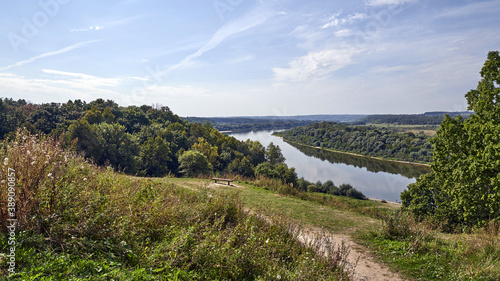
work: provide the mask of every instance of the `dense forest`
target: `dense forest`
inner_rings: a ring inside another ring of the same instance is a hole
[[[276,133],[281,136],[286,140],[316,147],[320,147],[372,156],[388,158],[394,158],[400,160],[409,161],[432,162],[433,147],[429,141],[430,137],[422,133],[416,135],[411,132],[397,132],[384,128],[379,128],[368,126],[348,126],[343,124],[330,122],[325,122],[308,125],[304,127],[297,127],[284,132]]]
[[[238,117],[185,117],[184,119],[190,122],[203,124],[208,122],[216,129],[223,132],[243,132],[265,130],[270,130],[289,129],[294,127],[303,126],[313,123],[329,121],[332,122],[353,122],[358,121],[367,116],[364,115],[334,114],[336,115],[309,115],[287,116],[260,116]]]
[[[439,125],[444,119],[447,114],[450,116],[455,117],[459,116],[468,117],[472,112],[427,112],[422,114],[394,114],[374,115],[370,115],[360,120],[352,122],[355,124],[361,125],[364,124],[387,124],[410,125]]]
[[[299,126],[304,126],[314,122],[315,121],[303,120],[275,119],[246,118],[242,117],[214,117],[210,118],[192,117],[187,117],[183,119],[193,123],[203,124],[208,122],[216,129],[222,132],[244,132],[248,131],[271,130],[288,129]]]
[[[224,135],[207,123],[202,125],[186,121],[174,114],[165,106],[138,106],[120,107],[114,101],[98,99],[89,103],[78,100],[61,103],[32,104],[22,100],[0,99],[0,138],[5,139],[13,139],[18,128],[25,128],[30,132],[35,134],[39,133],[61,137],[65,148],[72,149],[101,166],[108,166],[131,175],[162,177],[168,174],[193,177],[202,174],[236,173],[248,177],[262,175],[280,179],[287,183],[297,183],[297,177],[293,168],[288,168],[278,146],[271,145],[265,149],[260,143],[250,141],[242,142],[228,136]]]

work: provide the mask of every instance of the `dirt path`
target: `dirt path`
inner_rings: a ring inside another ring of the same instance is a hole
[[[328,250],[324,248],[333,246],[339,251],[344,252],[343,257],[343,265],[345,270],[352,275],[353,280],[358,281],[386,281],[400,281],[404,280],[398,274],[393,272],[387,267],[377,262],[367,249],[356,243],[348,236],[334,234],[320,230],[306,229],[296,237],[302,243],[308,245],[316,245],[317,249],[319,244],[323,249],[320,248],[316,250],[322,253],[328,252]]]
[[[341,235],[325,231],[321,229],[308,227],[309,228],[302,228],[299,233],[294,234],[300,242],[315,249],[322,254],[326,254],[330,252],[334,249],[342,253],[344,269],[352,276],[353,280],[358,281],[404,281],[397,273],[393,272],[386,266],[376,261],[368,249],[354,242],[349,235]],[[227,184],[204,183],[204,187],[217,189],[222,188]],[[232,182],[231,188],[246,188]],[[182,186],[191,189],[196,189],[191,186],[180,184]],[[250,213],[255,213],[253,210],[245,209]],[[262,214],[258,215],[266,219]]]

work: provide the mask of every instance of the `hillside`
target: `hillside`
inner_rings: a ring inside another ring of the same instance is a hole
[[[0,222],[15,219],[15,223],[0,225],[0,279],[5,280],[10,273],[9,280],[236,280],[340,280],[348,275],[342,271],[336,248],[332,249],[328,258],[316,252],[312,248],[303,246],[284,224],[270,223],[261,217],[246,213],[236,194],[221,191],[216,192],[200,189],[194,190],[180,186],[168,180],[139,178],[119,174],[109,169],[97,167],[63,150],[61,142],[52,137],[38,137],[25,131],[16,134],[15,142],[9,142],[9,148],[0,150],[0,156],[4,164],[0,166],[2,176],[9,173],[9,182],[15,183],[11,191],[14,201],[8,201],[6,192],[0,193]]]

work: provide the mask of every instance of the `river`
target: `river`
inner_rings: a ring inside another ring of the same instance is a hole
[[[284,156],[286,159],[285,163],[290,167],[295,167],[298,177],[302,177],[311,182],[332,180],[337,186],[343,183],[348,183],[360,191],[369,198],[382,199],[389,201],[400,201],[400,194],[410,183],[414,183],[420,175],[430,172],[430,168],[421,165],[407,164],[375,159],[367,157],[349,155],[344,153],[333,152],[287,143],[278,137],[272,136],[272,131],[255,131],[257,132],[235,133],[228,134],[239,140],[244,141],[248,139],[259,142],[266,147],[272,142],[280,147]]]

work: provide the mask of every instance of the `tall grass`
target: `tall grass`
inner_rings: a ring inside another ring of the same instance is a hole
[[[435,223],[419,222],[409,214],[398,211],[393,213],[389,213],[382,219],[384,226],[380,232],[367,235],[365,239],[370,247],[379,253],[384,260],[401,270],[411,277],[420,280],[500,280],[500,246],[499,225],[493,223],[470,234],[444,234],[437,231]]]
[[[16,257],[17,271],[9,278],[21,280],[50,279],[63,280],[305,280],[338,280],[347,278],[334,251],[327,257],[301,244],[285,225],[268,223],[265,219],[245,213],[236,195],[222,192],[197,192],[153,179],[136,178],[120,175],[108,169],[96,167],[82,159],[62,150],[58,138],[34,135],[24,131],[18,131],[15,141],[8,143],[0,153],[2,160],[8,158],[1,167],[2,178],[9,167],[16,170],[18,221]],[[6,253],[10,247],[7,243],[7,233],[5,225],[1,225],[0,253]],[[2,184],[0,208],[0,221],[4,222],[7,216],[5,190]],[[6,276],[8,267],[4,255],[0,254],[0,276]]]
[[[304,200],[314,202],[342,210],[355,212],[355,213],[368,216],[379,219],[383,217],[387,212],[387,208],[381,204],[372,201],[356,199],[347,197],[315,192],[309,192],[303,191],[283,183],[279,180],[261,176],[251,181],[240,179],[242,180],[263,188],[266,189],[275,191],[282,195],[295,197]]]

